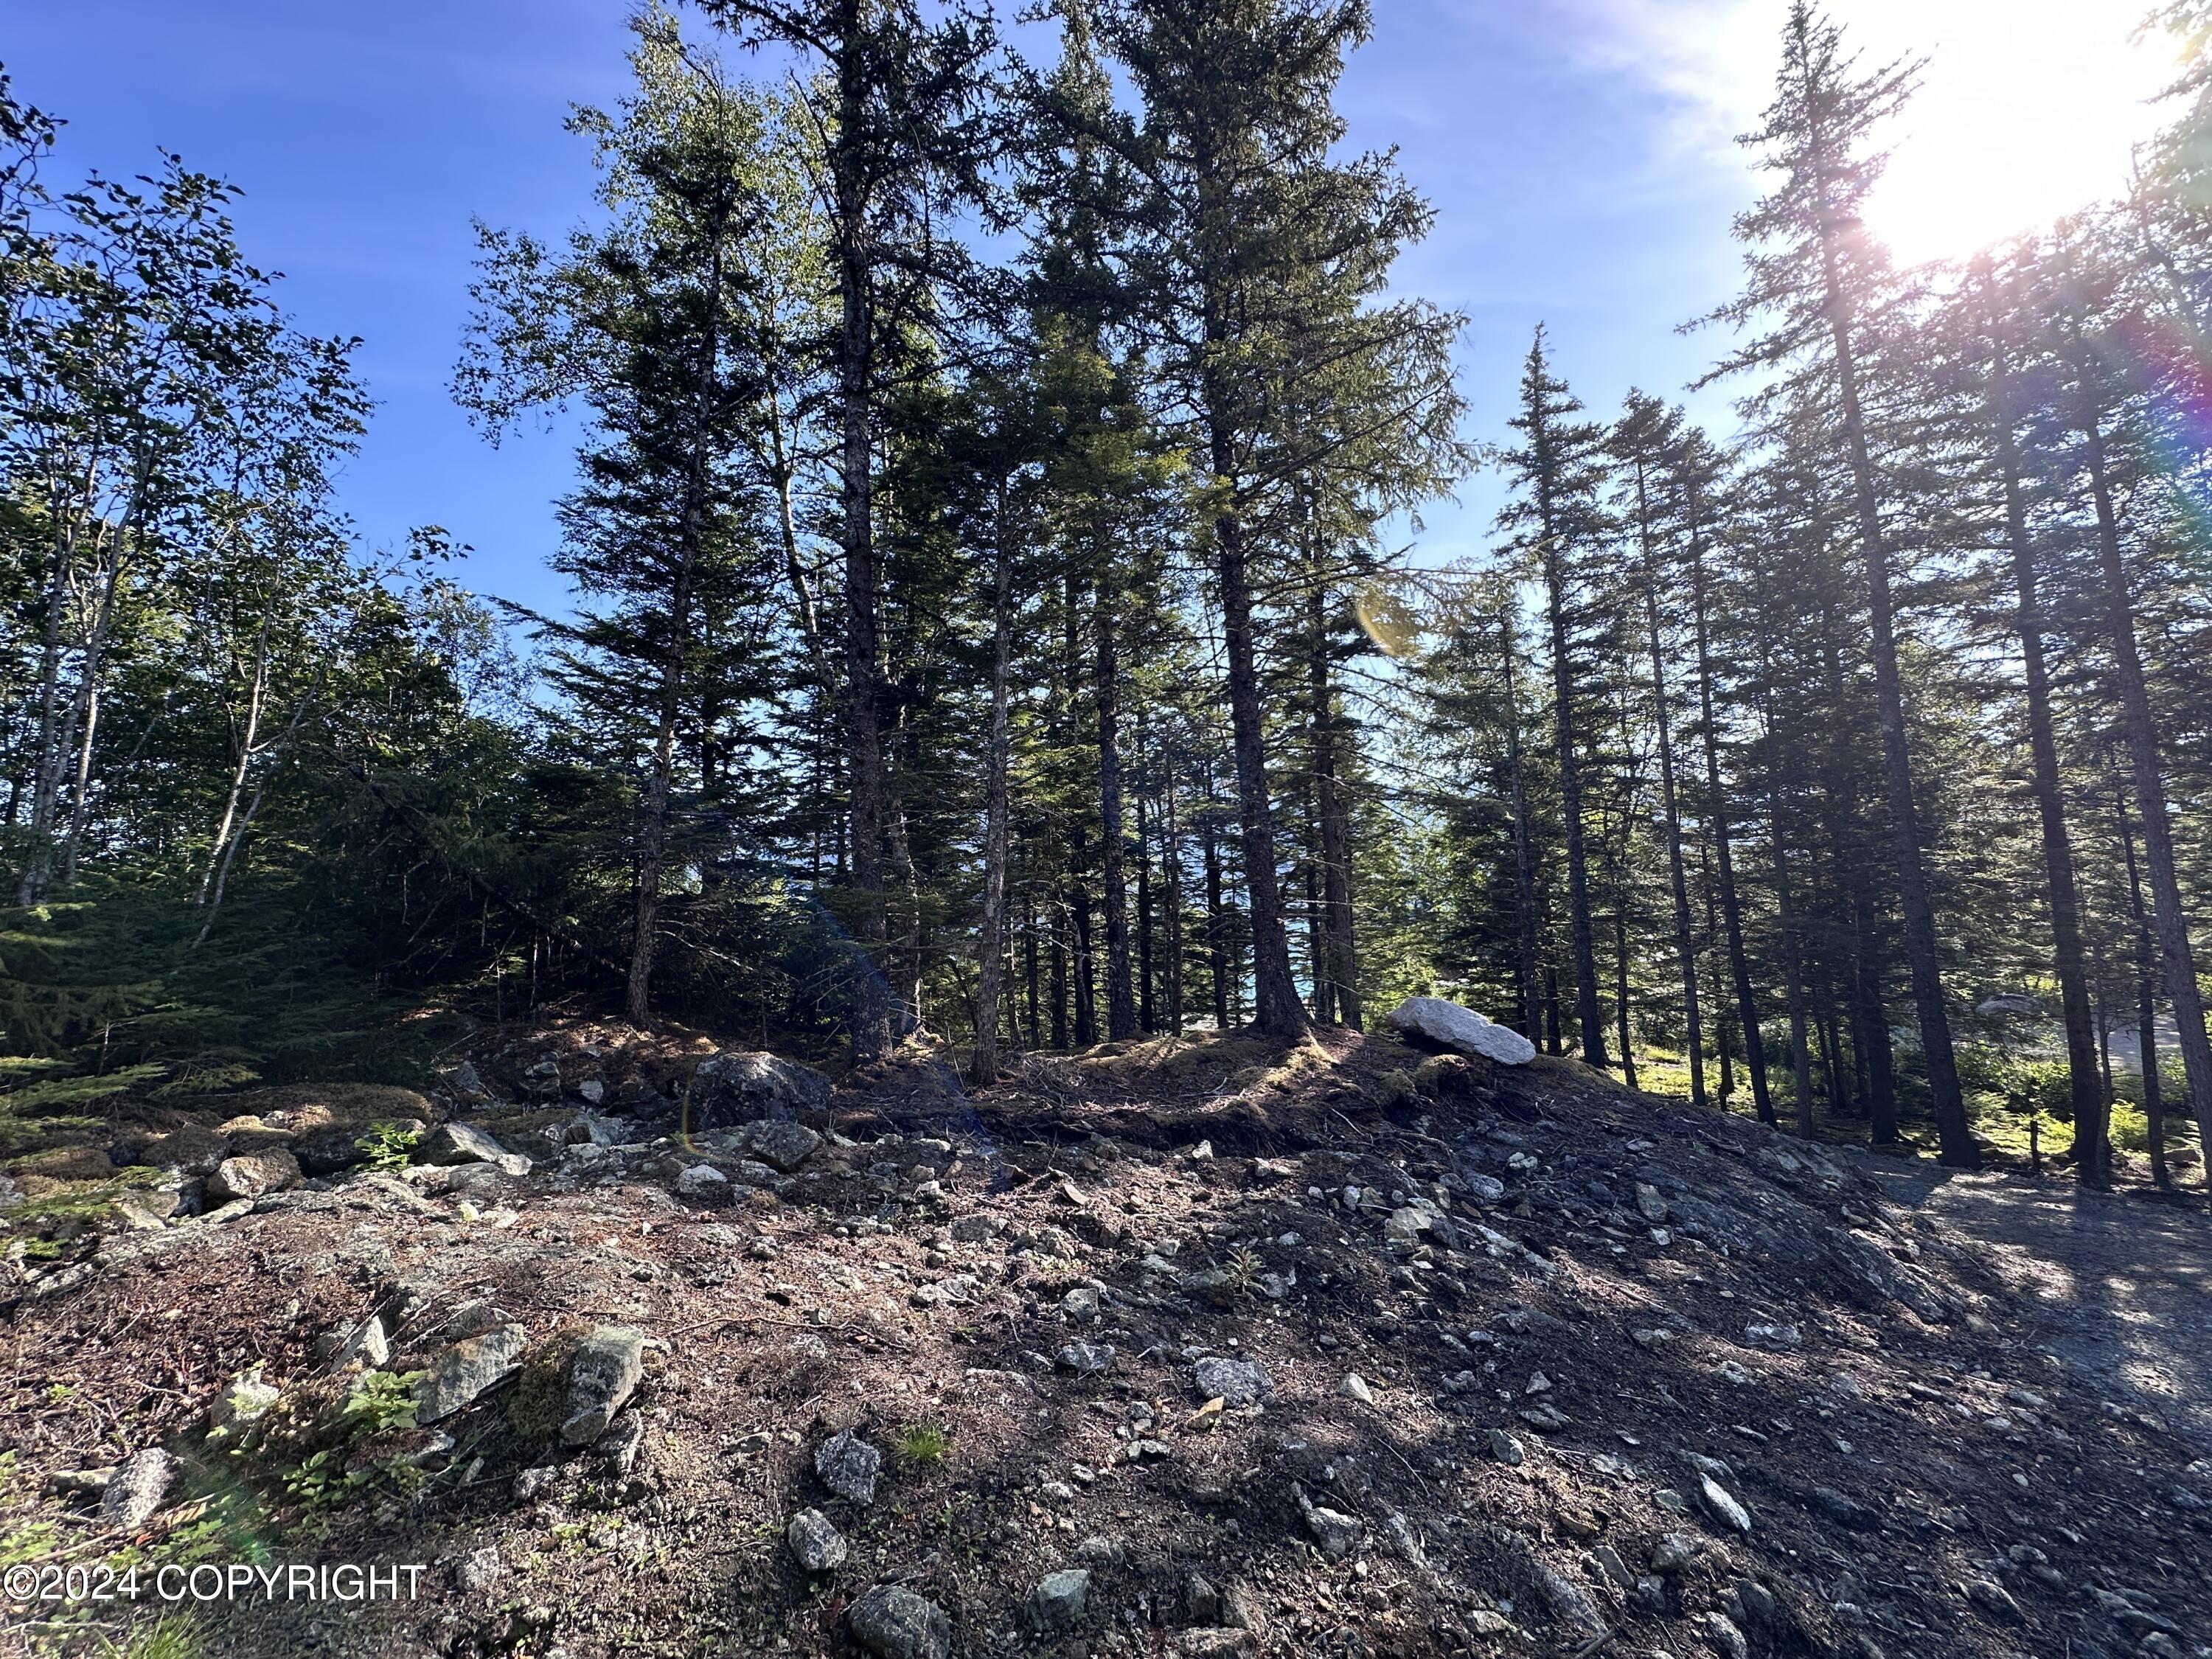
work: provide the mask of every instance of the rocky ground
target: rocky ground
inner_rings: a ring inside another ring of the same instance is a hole
[[[2069,1228],[2004,1243],[1910,1180],[1744,1121],[1627,1093],[1571,1062],[1429,1055],[1395,1036],[1334,1036],[1286,1051],[1238,1038],[1162,1039],[1047,1061],[978,1092],[922,1051],[838,1081],[771,1059],[580,1024],[485,1043],[434,1093],[307,1088],[112,1110],[96,1137],[20,1160],[6,1236],[15,1281],[0,1336],[0,1647],[92,1655],[945,1655],[2212,1656],[2212,1469],[2186,1395],[2200,1389],[2204,1217],[2166,1215],[2136,1284],[2133,1211],[2103,1216],[2091,1254],[2067,1259]],[[2142,1356],[2195,1312],[2168,1389],[2146,1386]],[[372,1601],[336,1565],[395,1573]]]

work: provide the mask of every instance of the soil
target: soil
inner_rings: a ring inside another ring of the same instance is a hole
[[[810,1125],[830,1138],[787,1178],[665,1133],[702,1044],[579,1027],[501,1035],[433,1109],[494,1127],[535,1166],[333,1175],[212,1218],[85,1232],[25,1252],[0,1343],[0,1556],[10,1565],[422,1564],[413,1600],[4,1602],[0,1646],[52,1652],[493,1656],[857,1654],[853,1603],[893,1583],[943,1610],[957,1655],[2206,1655],[2212,1635],[2212,1466],[2205,1459],[2204,1218],[2009,1180],[1945,1179],[1631,1092],[1561,1060],[1510,1068],[1424,1055],[1392,1036],[1336,1034],[1286,1050],[1238,1036],[1154,1040],[1025,1065],[992,1088],[964,1091],[926,1051],[846,1079]],[[363,1387],[359,1369],[319,1355],[377,1310],[409,1307],[390,1370],[433,1356],[440,1313],[489,1302],[529,1339],[519,1370],[435,1428],[453,1441],[407,1468],[408,1429],[331,1441],[328,1406]],[[558,1366],[577,1334],[606,1323],[645,1334],[645,1374],[629,1411],[598,1447],[560,1443]],[[112,1528],[80,1477],[161,1444],[181,1474],[143,1525]],[[283,1391],[277,1429],[210,1440],[209,1408],[245,1372]],[[884,1455],[872,1503],[833,1495],[814,1472],[821,1443],[849,1429]],[[850,1552],[830,1572],[801,1571],[784,1530],[805,1509],[825,1515]],[[637,1145],[561,1151],[586,1083]],[[1268,1384],[1255,1403],[1212,1403],[1200,1360],[1254,1361]],[[1039,1581],[1066,1568],[1091,1573],[1072,1626],[1040,1629]]]

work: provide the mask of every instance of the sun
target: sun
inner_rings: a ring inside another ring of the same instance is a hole
[[[2177,73],[2170,40],[2154,33],[2135,39],[2143,7],[2123,0],[1836,0],[1833,13],[1869,65],[1909,53],[1928,58],[1920,90],[1896,124],[1889,170],[1867,202],[1866,222],[1901,264],[1956,257],[2038,227],[2126,187],[2134,149],[2172,116],[2155,97]]]

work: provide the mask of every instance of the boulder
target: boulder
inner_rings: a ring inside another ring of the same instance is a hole
[[[207,1178],[206,1194],[217,1204],[240,1200],[250,1200],[298,1186],[302,1179],[301,1168],[290,1152],[281,1147],[223,1159]]]
[[[561,1438],[566,1445],[585,1445],[597,1440],[631,1395],[641,1377],[644,1339],[636,1328],[600,1325],[580,1340],[568,1366],[568,1416],[562,1425]]]
[[[730,1050],[716,1054],[700,1064],[693,1080],[690,1104],[691,1126],[696,1129],[709,1129],[767,1119],[789,1121],[800,1113],[824,1109],[829,1103],[831,1084],[823,1073],[765,1053]]]
[[[854,1603],[847,1616],[851,1633],[859,1644],[878,1659],[950,1659],[951,1650],[950,1619],[944,1610],[920,1595],[898,1584],[878,1584]]]
[[[522,1326],[510,1322],[453,1343],[433,1358],[416,1387],[416,1414],[418,1424],[434,1423],[466,1406],[517,1370],[528,1341]]]
[[[131,1162],[157,1168],[175,1169],[186,1176],[210,1176],[229,1153],[225,1138],[205,1127],[194,1125],[155,1138],[136,1150]]]
[[[486,1131],[471,1123],[457,1121],[439,1125],[425,1137],[417,1152],[418,1162],[436,1165],[454,1166],[475,1163],[498,1163],[510,1155],[506,1148]]]
[[[1503,1065],[1523,1065],[1535,1056],[1535,1048],[1525,1036],[1497,1024],[1473,1009],[1436,997],[1415,997],[1406,1000],[1389,1015],[1389,1024],[1398,1030],[1466,1054],[1480,1055]]]

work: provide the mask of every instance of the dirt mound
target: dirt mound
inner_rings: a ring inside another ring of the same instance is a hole
[[[1239,1038],[1162,1039],[1054,1060],[976,1092],[917,1061],[843,1081],[827,1111],[678,1141],[665,1134],[666,1080],[598,1036],[567,1048],[550,1091],[526,1049],[475,1061],[481,1095],[426,1162],[337,1174],[26,1262],[8,1328],[6,1547],[13,1562],[163,1567],[236,1560],[421,1565],[413,1599],[34,1603],[24,1639],[76,1652],[180,1620],[205,1653],[517,1654],[2190,1654],[2208,1627],[2212,1479],[2151,1419],[2037,1346],[2029,1313],[1957,1242],[1815,1146],[1625,1092],[1570,1062],[1493,1068],[1437,1061],[1392,1038],[1335,1035],[1287,1050]],[[174,1462],[142,1514],[114,1468],[157,1447]]]

